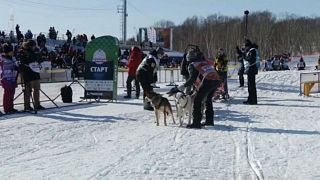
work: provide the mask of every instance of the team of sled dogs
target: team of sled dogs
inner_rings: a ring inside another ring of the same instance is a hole
[[[185,118],[188,117],[188,125],[190,125],[192,120],[192,116],[194,97],[195,99],[196,92],[192,92],[187,94],[183,92],[176,89],[173,91],[171,91],[167,93],[169,96],[174,98],[175,105],[177,113],[177,117],[179,121],[179,125],[182,126]],[[167,126],[167,121],[166,123],[167,115],[171,115],[174,124],[176,123],[175,122],[171,105],[168,99],[162,95],[157,93],[153,91],[150,92],[146,93],[146,98],[152,105],[154,109],[155,113],[157,126],[159,126],[159,122],[160,114],[163,114],[164,120],[164,125]],[[218,100],[220,96],[224,93],[224,85],[222,82],[217,89],[215,91],[213,95],[213,99],[214,101]],[[202,113],[203,113],[205,109],[205,104],[203,101],[202,104],[201,109]]]
[[[184,119],[188,116],[188,124],[191,124],[191,117],[193,105],[194,95],[185,94],[184,92],[178,91],[179,92],[172,93],[168,93],[169,95],[174,97],[174,100],[177,112],[177,117],[179,120],[179,125],[182,126],[183,124]],[[171,105],[168,99],[162,95],[155,92],[148,92],[146,98],[149,102],[150,101],[154,108],[156,119],[156,123],[158,127],[159,125],[159,120],[160,114],[163,114],[164,120],[164,125],[167,126],[167,121],[166,123],[167,115],[171,115],[174,124],[176,123],[175,122]]]

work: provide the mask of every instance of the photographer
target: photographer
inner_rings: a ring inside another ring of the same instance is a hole
[[[41,56],[34,40],[27,40],[29,41],[23,43],[19,58],[20,60],[20,68],[22,72],[22,83],[23,83],[25,87],[24,98],[24,110],[27,111],[33,111],[33,107],[32,109],[30,105],[31,92],[33,88],[34,107],[38,110],[46,109],[40,105],[39,95],[40,87],[40,70]]]

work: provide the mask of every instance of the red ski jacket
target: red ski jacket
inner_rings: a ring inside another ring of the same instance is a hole
[[[128,75],[131,76],[136,76],[136,71],[138,67],[142,61],[142,54],[141,50],[137,47],[133,47],[135,48],[132,48],[130,53],[128,65],[129,70],[128,71]]]

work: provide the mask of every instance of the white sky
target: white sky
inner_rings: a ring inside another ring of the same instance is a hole
[[[120,14],[117,13],[117,7],[122,4],[122,0],[95,0],[91,1],[79,0],[57,0],[53,1],[47,0],[0,0],[1,11],[0,12],[0,30],[9,30],[10,26],[9,22],[10,14],[14,14],[14,24],[20,24],[21,30],[25,31],[30,28],[34,33],[43,32],[48,32],[49,27],[53,26],[61,33],[65,34],[67,29],[72,30],[76,33],[85,33],[88,35],[94,34],[99,35],[112,35],[117,37],[121,37],[120,28]],[[209,15],[217,13],[229,16],[242,16],[244,10],[249,10],[250,12],[268,10],[281,17],[286,13],[294,13],[300,16],[319,16],[320,1],[314,0],[297,1],[287,0],[200,0],[174,0],[176,1],[168,0],[147,0],[127,0],[128,12],[128,33],[127,37],[132,37],[137,31],[139,27],[147,27],[151,26],[156,22],[163,19],[172,21],[177,24],[181,24],[186,18],[191,17],[195,15],[205,17]]]

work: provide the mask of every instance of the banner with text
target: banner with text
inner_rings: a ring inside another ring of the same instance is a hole
[[[85,70],[85,98],[88,99],[92,98],[97,99],[106,99],[115,100],[117,97],[117,77],[118,59],[119,43],[117,38],[110,36],[102,36],[104,37],[99,37],[89,42],[86,47],[86,54],[85,61],[86,59]]]

